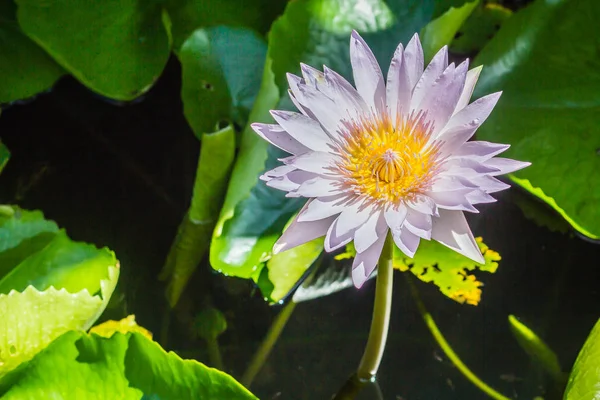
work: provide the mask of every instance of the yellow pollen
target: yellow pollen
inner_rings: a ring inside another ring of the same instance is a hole
[[[347,131],[343,135],[339,150],[342,157],[336,168],[338,172],[345,176],[345,183],[351,186],[356,194],[367,196],[375,201],[396,204],[403,200],[408,200],[429,188],[437,171],[438,161],[438,148],[428,143],[432,128],[426,122],[422,113],[392,122],[387,116],[374,121],[363,119],[348,125]]]

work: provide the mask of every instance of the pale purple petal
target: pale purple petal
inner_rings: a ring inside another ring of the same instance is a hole
[[[410,92],[412,93],[418,81],[423,73],[424,67],[424,56],[422,47],[417,33],[415,33],[406,47],[404,53],[404,63],[407,72]]]
[[[386,89],[386,102],[389,115],[392,122],[395,122],[400,112],[409,110],[412,87],[407,66],[404,57],[404,52],[402,44],[399,44],[395,52],[388,71]]]
[[[457,211],[440,210],[440,217],[433,220],[432,238],[453,250],[479,263],[483,264],[485,261],[482,255],[464,216],[463,212]]]
[[[429,192],[435,193],[455,191],[459,190],[462,191],[467,192],[470,190],[478,188],[478,186],[462,176],[448,175],[440,175],[432,185]]]
[[[472,158],[464,157],[458,157],[446,160],[443,165],[444,169],[444,174],[452,174],[457,175],[456,171],[461,171],[461,174],[463,174],[469,170],[473,172],[467,175],[478,174],[490,174],[497,173],[501,170],[499,168],[492,166],[487,163],[482,163]]]
[[[264,181],[268,181],[275,178],[281,177],[295,170],[296,170],[296,168],[292,166],[288,165],[281,165],[271,170],[267,171],[262,175],[261,174],[260,179]]]
[[[302,222],[298,221],[298,217],[296,217],[273,246],[273,253],[276,254],[308,242],[322,236],[326,235],[328,228],[334,221],[336,217],[332,217],[315,221],[307,222]]]
[[[483,66],[479,66],[472,69],[467,72],[466,77],[465,84],[460,97],[456,105],[454,112],[454,114],[458,112],[468,105],[469,102]]]
[[[498,93],[488,95],[481,98],[472,103],[456,114],[452,116],[442,131],[438,133],[437,140],[443,142],[439,152],[443,155],[451,155],[455,150],[461,146],[474,134],[477,129],[487,118],[493,109],[501,94],[499,91]]]
[[[434,199],[439,209],[454,210],[467,211],[475,213],[479,212],[468,200],[465,195],[474,189],[462,189],[458,190],[443,192],[428,192],[427,195]],[[441,216],[441,210],[440,212],[440,218]]]
[[[319,176],[312,179],[306,180],[302,183],[300,185],[295,192],[296,195],[303,197],[325,197],[335,195],[340,193],[340,186],[337,180],[329,179]]]
[[[395,232],[399,234],[405,219],[408,211],[406,206],[404,204],[400,204],[389,208],[384,211],[384,216],[387,224],[393,233]]]
[[[280,160],[286,164],[302,170],[319,174],[324,174],[331,173],[329,169],[337,159],[337,155],[324,152],[315,152],[317,151],[289,157]]]
[[[492,176],[507,174],[511,173],[531,165],[531,162],[524,162],[501,157],[497,157],[489,160],[485,162],[485,166],[497,169],[499,171],[488,174]]]
[[[408,258],[413,258],[416,251],[420,242],[420,238],[411,232],[407,228],[403,228],[399,233],[392,232],[393,238],[396,245]]]
[[[273,145],[291,154],[296,155],[306,153],[311,149],[309,149],[298,141],[289,135],[280,125],[270,124],[252,123],[251,126],[254,131],[260,136]]]
[[[336,231],[337,236],[350,232],[354,235],[354,231],[360,226],[364,224],[372,213],[372,209],[368,206],[365,206],[363,202],[357,201],[346,208],[340,215],[337,220]]]
[[[349,206],[342,195],[336,195],[334,196],[315,198],[309,200],[302,211],[298,214],[297,220],[301,222],[309,221],[313,221],[330,217],[335,215],[336,216]]]
[[[324,66],[325,78],[327,81],[338,109],[338,111],[343,118],[357,120],[369,112],[368,106],[367,105],[362,97],[353,86],[340,75],[334,71]]]
[[[298,189],[302,184],[308,180],[314,179],[318,176],[316,174],[300,170],[294,170],[282,176],[270,179],[266,184],[269,186],[279,190],[288,191],[292,191]]]
[[[350,56],[356,88],[367,104],[374,112],[381,113],[385,111],[385,82],[379,65],[371,50],[359,34],[354,30],[351,35],[350,48]]]
[[[373,272],[377,266],[385,241],[387,233],[387,229],[369,248],[362,252],[357,252],[357,253],[353,262],[352,276],[355,287],[360,288]]]
[[[417,195],[414,199],[406,202],[406,205],[412,209],[421,213],[432,215],[438,215],[436,203],[430,197],[423,195]]]
[[[338,114],[336,104],[328,97],[316,89],[306,85],[300,85],[299,89],[305,101],[306,102],[300,102],[306,107],[308,112],[314,116],[329,135],[333,137],[336,137],[338,133],[341,117],[342,116]]]
[[[317,151],[327,152],[331,150],[331,140],[327,134],[323,130],[318,122],[302,114],[293,112],[278,110],[272,110],[271,114],[277,123],[287,131],[289,135],[302,144],[312,150]]]
[[[325,238],[324,245],[325,251],[330,252],[334,251],[344,246],[350,242],[353,238],[354,231],[344,231],[342,234],[338,233],[339,229],[338,230],[340,216],[339,215],[330,227]]]
[[[488,194],[483,190],[476,190],[466,194],[466,199],[472,204],[477,204],[490,203],[497,202],[495,198]]]
[[[373,211],[367,221],[356,230],[354,236],[354,242],[355,248],[358,253],[363,252],[372,245],[385,231],[386,233],[388,228],[382,211]]]
[[[421,76],[414,89],[411,101],[411,110],[417,109],[425,95],[430,89],[439,76],[441,75],[448,66],[448,55],[447,46],[443,46],[433,58]]]
[[[473,178],[469,178],[469,180],[478,186],[480,190],[484,190],[487,194],[498,192],[509,188],[511,186],[495,178],[488,175],[482,175]]]
[[[431,239],[432,219],[432,215],[423,214],[409,209],[404,225],[409,231],[423,239],[429,240]]]
[[[485,161],[506,150],[511,146],[507,144],[501,144],[484,141],[471,141],[465,143],[454,151],[454,152],[450,158],[468,157],[481,162]]]

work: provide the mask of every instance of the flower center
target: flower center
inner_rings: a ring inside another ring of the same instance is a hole
[[[431,125],[426,122],[424,113],[412,114],[407,118],[400,118],[393,123],[387,116],[376,120],[363,119],[347,124],[347,130],[343,132],[338,151],[342,156],[335,169],[344,176],[344,181],[356,194],[366,196],[378,202],[397,204],[402,201],[409,200],[430,187],[438,171],[439,161],[438,145],[430,143]]]

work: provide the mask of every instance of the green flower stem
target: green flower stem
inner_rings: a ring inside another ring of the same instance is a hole
[[[209,359],[211,363],[211,366],[222,371],[225,370],[217,338],[206,340]]]
[[[278,339],[295,308],[296,304],[294,301],[290,300],[277,315],[259,348],[254,355],[248,367],[242,376],[241,383],[247,388],[249,389],[255,377],[263,366],[271,351],[274,345]]]
[[[479,378],[464,364],[445,339],[435,322],[432,316],[427,310],[419,295],[418,290],[410,277],[406,276],[410,287],[411,293],[415,301],[425,323],[435,340],[448,358],[459,370],[464,376],[476,386],[492,398],[499,400],[509,400],[511,399],[501,394],[489,386]]]
[[[372,380],[376,375],[384,353],[389,327],[389,323],[391,312],[391,305],[393,286],[393,251],[394,245],[391,234],[388,232],[378,264],[375,299],[371,325],[368,339],[364,354],[359,365],[356,375],[359,380]]]

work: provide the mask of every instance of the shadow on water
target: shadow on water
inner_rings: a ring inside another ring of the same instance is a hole
[[[118,318],[129,313],[158,336],[165,304],[163,284],[156,279],[179,223],[188,206],[199,146],[181,113],[179,64],[172,59],[163,76],[142,102],[123,106],[109,104],[94,96],[70,78],[64,78],[51,93],[42,95],[33,102],[5,109],[0,120],[0,136],[14,154],[1,178],[0,202],[16,202],[24,208],[42,209],[48,218],[58,221],[74,239],[111,247],[122,261],[122,276],[116,299],[103,318]],[[481,304],[476,307],[458,304],[444,297],[434,286],[417,283],[424,301],[455,351],[483,380],[510,398],[529,399],[546,392],[545,399],[560,398],[548,378],[532,365],[509,332],[507,317],[513,313],[534,330],[556,351],[565,372],[571,367],[579,349],[599,315],[600,246],[568,234],[550,232],[526,219],[513,201],[518,189],[513,189],[469,219],[475,233],[503,257],[496,275],[478,274],[486,284]],[[261,399],[328,399],[350,375],[360,359],[370,323],[374,285],[372,280],[359,291],[352,289],[327,297],[298,305],[277,345],[254,383],[253,390]],[[397,273],[390,337],[378,381],[385,400],[482,399],[486,397],[463,378],[436,346],[423,323],[403,278]],[[204,290],[187,291],[174,314],[167,347],[186,357],[208,360],[203,343],[193,334],[192,321],[207,291],[226,316],[229,328],[220,340],[227,371],[239,378],[278,310],[266,305],[250,283],[213,274],[206,263],[194,276],[191,285]],[[372,387],[361,392],[360,399],[378,398]]]

